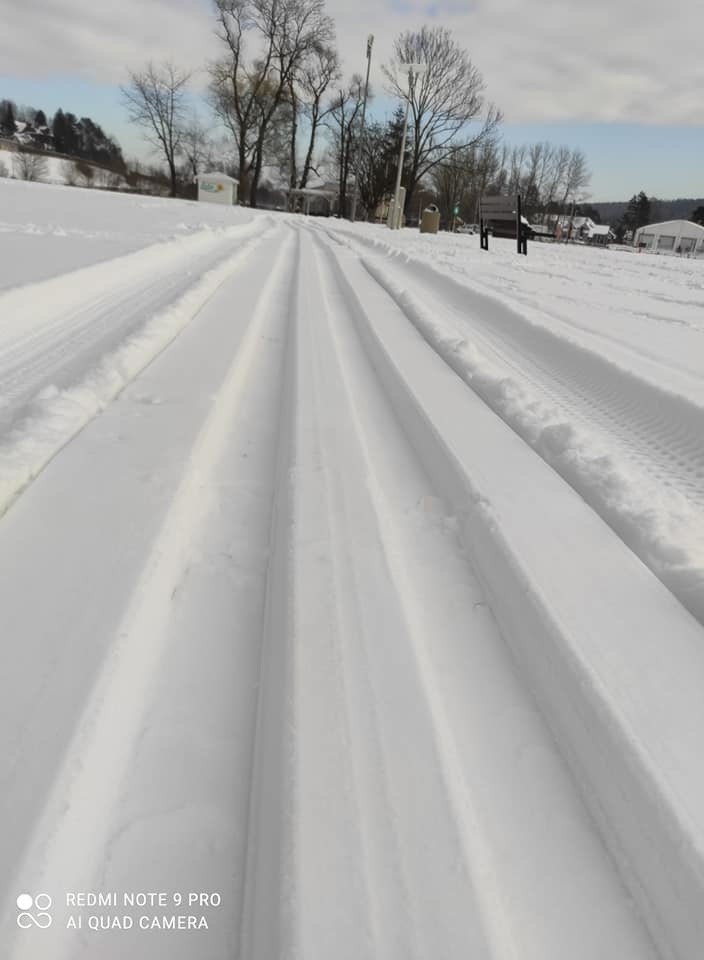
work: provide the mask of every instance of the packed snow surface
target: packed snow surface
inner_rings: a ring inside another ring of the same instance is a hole
[[[3,958],[41,960],[234,960],[428,960],[698,960],[704,940],[704,508],[704,262],[567,246],[530,245],[527,259],[499,240],[481,252],[477,237],[428,235],[328,220],[0,181],[0,764]]]

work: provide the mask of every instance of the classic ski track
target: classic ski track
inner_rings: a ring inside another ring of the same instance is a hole
[[[123,339],[133,334],[156,313],[163,311],[195,285],[203,274],[224,262],[233,253],[233,237],[222,238],[215,247],[194,257],[186,250],[174,258],[174,263],[155,275],[150,265],[145,265],[142,277],[122,281],[118,278],[108,289],[81,301],[77,308],[50,315],[34,329],[3,346],[0,373],[2,392],[0,399],[0,425],[4,420],[7,427],[21,413],[22,407],[50,382],[54,385],[65,386],[81,376],[81,357],[109,352]],[[262,222],[262,230],[253,236],[244,235],[242,247],[251,247],[267,230]],[[6,292],[12,304],[33,293],[19,289]],[[106,261],[85,270],[104,273],[111,263]],[[56,284],[63,278],[55,277],[45,281],[46,285]],[[114,260],[114,270],[119,271],[122,256]],[[59,384],[49,379],[59,377]]]
[[[178,486],[131,597],[100,674],[90,691],[62,762],[27,845],[11,889],[94,890],[111,847],[118,837],[113,822],[122,793],[130,791],[129,769],[135,748],[141,737],[158,677],[169,670],[168,624],[176,591],[181,588],[193,542],[202,536],[218,484],[218,466],[233,443],[232,422],[237,418],[244,391],[251,390],[251,379],[268,361],[271,336],[285,328],[286,313],[272,309],[283,281],[291,275],[287,255],[294,238],[286,231],[269,275],[269,283],[260,291],[257,308],[191,451]],[[36,943],[15,931],[16,939],[8,955],[13,960],[36,960]],[[75,933],[62,931],[50,960],[70,960],[75,954]],[[267,373],[262,381],[267,390],[280,393],[279,379]],[[273,444],[280,442],[275,429]],[[259,646],[260,634],[252,639]],[[258,545],[265,552],[267,543]]]
[[[89,368],[68,386],[71,408],[68,419],[52,420],[52,399],[48,399],[48,410],[43,409],[36,394],[37,384],[33,388],[35,404],[19,405],[17,422],[10,422],[7,443],[2,443],[3,410],[0,402],[0,451],[7,467],[0,471],[0,517],[7,510],[55,455],[137,376],[147,367],[182,333],[231,275],[242,269],[264,238],[276,229],[263,221],[263,227],[248,233],[234,250],[224,250],[218,244],[218,255],[207,260],[208,268],[201,277],[188,272],[189,283],[165,304],[160,297],[154,303],[155,309],[140,318],[132,330],[119,329],[119,339],[113,349],[95,357],[95,348],[89,352]],[[138,362],[124,355],[132,349],[135,342],[141,344]],[[110,307],[107,317],[120,319],[121,313]],[[88,393],[85,399],[80,395],[85,387]]]
[[[261,531],[256,547],[268,555],[266,602],[253,644],[261,644],[251,683],[258,691],[248,761],[250,796],[245,813],[244,894],[232,907],[239,960],[329,960],[462,960],[602,959],[612,949],[627,960],[655,960],[656,955],[546,728],[493,623],[429,476],[396,417],[386,388],[358,332],[365,295],[353,294],[331,240],[299,224],[283,241],[252,320],[200,433],[125,613],[117,642],[92,692],[25,859],[16,889],[91,889],[105,851],[117,838],[112,818],[158,676],[170,670],[166,626],[192,541],[203,533],[218,464],[231,447],[243,396],[257,375],[271,396],[281,397],[268,455],[276,464],[268,541]],[[488,678],[505,707],[500,724],[482,714],[482,689]],[[464,607],[435,639],[432,629],[451,605],[453,577],[461,586]],[[282,335],[283,378],[265,366],[267,336]],[[425,552],[452,576],[425,583]],[[37,960],[27,939],[9,954],[11,960]],[[72,940],[64,930],[60,951],[45,960],[72,959]],[[555,398],[572,396],[569,376],[551,386]],[[541,385],[547,372],[536,353],[531,373]],[[403,309],[369,273],[391,310]],[[517,347],[486,339],[501,357]],[[607,390],[598,410],[620,405]],[[572,878],[575,851],[587,854]],[[545,888],[544,914],[534,908]],[[290,265],[285,257],[295,242],[296,258]],[[550,825],[559,824],[553,849]]]
[[[359,325],[375,365],[394,399],[395,408],[433,476],[457,512],[463,542],[476,565],[524,681],[532,688],[605,841],[664,956],[693,957],[701,942],[701,824],[699,820],[701,779],[697,774],[696,715],[700,714],[701,627],[558,475],[539,463],[533,452],[458,378],[447,376],[446,359],[429,348],[405,312],[354,251],[339,243],[334,257],[347,281],[348,298],[360,300]],[[550,511],[543,502],[533,519],[531,486],[520,483],[523,467],[534,485],[542,481],[554,496],[555,528],[550,528]],[[604,566],[588,553],[571,560],[570,551],[581,536],[599,544]],[[500,466],[504,457],[519,473],[505,477]],[[681,699],[668,705],[668,695],[680,687]],[[584,585],[593,580],[597,592],[592,599]],[[560,570],[552,569],[552,556],[560,559]],[[485,442],[475,447],[473,429]],[[602,955],[610,955],[612,944],[608,943]],[[491,457],[494,442],[499,456]]]
[[[461,307],[462,289],[438,276],[430,298],[414,273],[413,264],[394,259],[391,263],[357,252],[370,275],[386,290],[431,347],[484,401],[574,487],[701,622],[704,618],[701,590],[703,582],[702,564],[694,557],[682,558],[677,539],[685,509],[693,524],[699,522],[704,508],[704,411],[680,397],[660,391],[636,376],[624,373],[596,354],[527,321],[510,308],[500,306],[490,321]],[[662,498],[660,509],[675,532],[643,526],[644,497],[636,509],[614,502],[612,493],[592,489],[592,470],[605,468],[597,463],[587,469],[546,445],[531,423],[498,396],[493,380],[487,390],[479,377],[469,372],[459,349],[468,344],[475,344],[488,361],[495,377],[503,369],[526,393],[550,410],[551,423],[574,425],[590,443],[589,455],[611,458],[612,464],[628,473],[630,486]],[[441,329],[428,334],[425,318],[440,317]],[[355,245],[326,230],[331,239],[355,250]],[[420,323],[413,314],[419,309],[423,315]]]
[[[460,291],[453,288],[451,294],[439,273],[430,298],[421,292],[412,263],[397,259],[385,268],[404,275],[414,295],[430,313],[440,312],[443,321],[450,321],[460,340],[470,333],[481,338],[482,348],[512,369],[518,381],[527,380],[537,392],[549,398],[558,409],[569,411],[569,418],[598,428],[646,475],[650,474],[656,482],[670,486],[698,505],[704,505],[704,412],[681,398],[664,396],[635,376],[625,379],[622,372],[589,350],[576,348],[571,342],[544,328],[536,327],[508,307],[490,321],[458,304]],[[676,410],[668,409],[663,402],[669,399]],[[379,282],[381,270],[375,270],[373,275]]]
[[[344,243],[356,244],[368,250],[378,257],[391,258],[413,270],[413,264],[437,279],[441,291],[444,283],[455,284],[468,295],[474,293],[500,304],[510,311],[519,312],[521,305],[550,318],[568,331],[574,331],[600,342],[600,347],[593,352],[606,355],[610,343],[624,349],[635,358],[640,358],[650,365],[662,366],[661,357],[630,338],[622,338],[614,331],[596,330],[572,317],[546,306],[539,296],[523,290],[520,276],[501,277],[500,283],[472,276],[470,286],[465,284],[462,278],[436,270],[432,262],[420,261],[416,253],[409,253],[385,240],[377,240],[337,227],[331,236],[344,237]],[[621,305],[620,309],[636,317],[660,324],[673,322],[669,317],[643,314],[642,310],[628,310]],[[692,369],[673,360],[670,369],[675,370],[691,383],[696,377]],[[568,274],[560,274],[552,269],[551,278],[563,280],[566,285],[571,285],[572,279]],[[556,299],[571,303],[581,302],[562,293],[552,293]],[[699,332],[704,331],[704,325],[681,321],[682,325]],[[672,300],[675,303],[695,308],[699,306],[699,302]],[[649,291],[648,298],[669,300]],[[612,287],[619,295],[623,296],[623,288]],[[698,285],[691,288],[700,292],[702,286]]]
[[[521,820],[516,808],[502,825],[488,818],[481,763],[465,740],[473,726],[463,704],[482,689],[461,686],[457,698],[437,682],[435,656],[428,648],[428,632],[448,603],[447,589],[427,588],[416,569],[427,548],[442,556],[449,570],[466,569],[466,561],[438,516],[417,526],[403,504],[414,487],[430,483],[401,430],[388,431],[395,416],[355,330],[355,308],[334,270],[334,258],[311,237],[316,273],[300,271],[308,292],[299,294],[296,423],[292,473],[292,582],[305,581],[310,551],[320,544],[318,597],[333,596],[325,645],[315,654],[300,651],[306,635],[294,629],[287,668],[293,716],[285,728],[295,767],[286,776],[294,816],[285,873],[294,875],[301,902],[311,907],[287,918],[295,957],[328,956],[331,949],[312,914],[327,902],[346,901],[366,937],[348,956],[453,960],[466,955],[499,960],[550,955],[560,938],[556,930],[535,935],[534,920],[522,929],[517,905],[529,892],[496,857],[507,827]],[[587,903],[609,903],[612,944],[617,939],[629,957],[655,958],[648,938],[634,919],[629,901],[573,787],[562,781],[543,792],[540,820],[586,821],[574,834],[587,844],[585,885],[568,908],[574,922]],[[362,854],[361,890],[339,870],[327,871],[325,834],[306,834],[305,799],[324,790],[319,781],[344,785],[338,802],[329,796],[328,806],[358,810],[360,832],[351,847]],[[507,651],[481,649],[483,628],[471,619],[456,621],[449,633],[478,635],[479,655],[499,662],[482,666],[510,689],[509,701],[535,711],[529,695],[519,689]],[[514,767],[516,747],[531,737],[557,759],[553,744],[537,713],[516,718],[504,776]],[[315,765],[306,775],[305,744],[311,751],[319,741],[337,759],[325,775]],[[543,868],[542,883],[555,883],[553,903],[564,893],[559,852],[554,863]],[[315,673],[328,657],[327,688],[316,703]],[[420,842],[425,823],[417,817],[421,809],[432,811],[432,846]],[[307,885],[326,875],[334,888],[305,897]],[[325,703],[337,686],[345,707],[341,718]],[[242,957],[276,957],[276,951],[251,949]],[[308,852],[316,841],[323,846],[322,865]],[[342,935],[335,956],[347,957],[350,946]],[[455,863],[448,877],[443,857],[452,850]],[[300,606],[317,602],[301,588]],[[445,884],[442,900],[434,903],[432,892]],[[600,947],[580,944],[585,958]],[[389,435],[397,457],[386,450]],[[409,803],[414,783],[418,802]]]

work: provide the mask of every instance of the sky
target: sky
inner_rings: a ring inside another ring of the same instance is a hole
[[[657,0],[327,0],[326,9],[335,21],[345,75],[364,71],[367,34],[374,34],[371,82],[375,94],[369,113],[383,118],[395,105],[385,93],[381,65],[389,60],[395,35],[428,24],[448,27],[484,77],[486,97],[504,112],[503,137],[510,145],[546,140],[584,150],[591,170],[590,199],[594,201],[624,200],[641,190],[663,199],[704,196],[704,59],[699,48],[704,30],[704,4],[699,0],[678,0],[676,7]],[[118,4],[79,0],[0,0],[0,96],[53,113],[58,107],[91,117],[119,140],[126,155],[148,157],[147,149],[127,122],[119,91],[129,69],[139,69],[149,60],[171,59],[194,72],[194,91],[206,83],[205,64],[218,55],[210,0],[123,0]]]

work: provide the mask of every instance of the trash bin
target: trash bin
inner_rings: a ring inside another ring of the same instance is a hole
[[[440,212],[438,208],[435,204],[430,204],[422,213],[420,227],[420,232],[436,234],[438,232],[440,223]]]

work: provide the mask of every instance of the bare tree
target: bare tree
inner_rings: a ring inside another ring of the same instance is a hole
[[[471,145],[455,153],[447,160],[435,167],[430,175],[435,191],[436,199],[444,219],[450,219],[453,207],[459,203],[461,217],[475,221],[479,198],[488,191],[490,183],[493,190],[501,167],[502,156],[495,138],[487,138],[479,144]]]
[[[578,198],[578,194],[583,194],[591,179],[591,174],[588,169],[585,154],[580,150],[576,148],[571,153],[565,174],[564,186],[563,205],[570,199],[575,203]],[[581,199],[586,199],[586,196],[582,196]]]
[[[423,63],[425,72],[416,78],[410,98],[410,109],[412,160],[406,199],[407,209],[418,182],[435,167],[468,145],[477,145],[492,135],[502,118],[499,109],[484,101],[484,81],[465,50],[458,45],[447,28],[423,26],[420,31],[408,31],[398,36],[395,42],[392,60],[382,68],[388,82],[389,92],[403,100],[408,98],[408,82],[401,66],[411,63]],[[469,137],[469,124],[480,121],[481,126],[473,136]]]
[[[568,212],[567,207],[574,207],[591,178],[583,152],[577,148],[571,149],[566,146],[555,146],[547,142],[510,147],[504,144],[499,157],[498,168],[490,178],[489,185],[492,192],[521,192],[524,202],[524,208],[528,216],[541,212],[549,217]]]
[[[297,79],[295,104],[299,105],[308,125],[308,137],[302,169],[298,178],[296,167],[297,145],[297,124],[292,124],[291,149],[291,186],[306,187],[310,175],[314,170],[313,164],[317,135],[331,108],[331,104],[323,105],[323,98],[328,88],[340,79],[340,67],[337,51],[331,46],[321,44],[315,46],[301,66]]]
[[[539,208],[549,168],[550,146],[547,142],[538,142],[527,147],[526,152],[525,169],[521,181],[522,206],[526,216],[530,216]]]
[[[70,159],[66,159],[61,162],[61,170],[64,183],[69,186],[77,186],[79,181],[78,173],[77,173],[74,161]]]
[[[546,212],[550,213],[559,202],[561,186],[565,179],[570,159],[570,149],[564,145],[552,149],[548,162],[548,170],[546,178],[546,184],[542,200],[542,204]]]
[[[209,132],[196,113],[193,113],[184,125],[181,131],[181,152],[185,159],[189,175],[195,179],[203,171],[204,167],[212,163],[213,147]]]
[[[217,20],[217,35],[227,49],[225,56],[211,66],[211,100],[213,107],[232,135],[238,152],[241,199],[255,205],[257,188],[265,158],[266,147],[271,125],[284,106],[291,107],[290,91],[301,66],[312,51],[321,46],[331,45],[333,36],[333,23],[324,13],[322,0],[214,0]],[[256,52],[248,56],[246,47],[248,38]]]
[[[336,163],[339,189],[339,206],[340,216],[346,216],[347,189],[353,161],[364,94],[364,82],[361,75],[355,74],[347,87],[339,89],[330,102],[326,123],[332,134],[333,142],[333,156]]]
[[[46,159],[42,156],[36,153],[21,150],[13,156],[13,163],[15,175],[18,179],[28,181],[39,181],[47,177],[48,170]]]
[[[75,161],[75,169],[78,176],[82,178],[84,186],[89,187],[94,183],[96,171],[95,167],[83,159]]]
[[[177,158],[182,151],[184,126],[186,111],[186,88],[191,74],[180,69],[169,61],[157,66],[150,62],[142,72],[129,72],[129,84],[121,89],[123,99],[128,111],[130,120],[144,129],[146,138],[162,155],[168,166],[170,178],[170,196],[176,196],[177,182]]]

